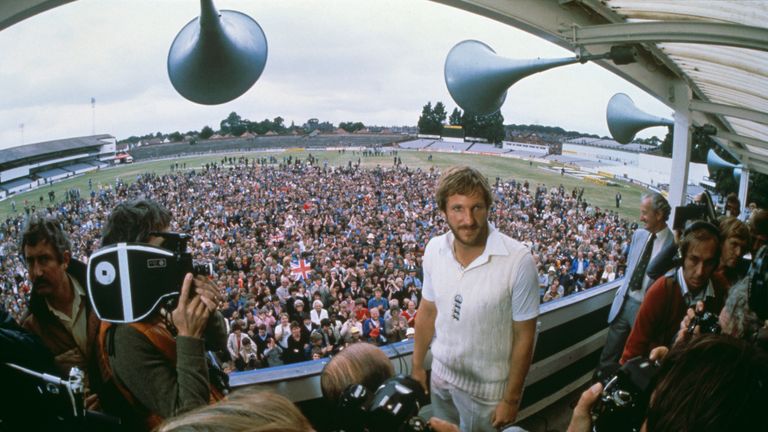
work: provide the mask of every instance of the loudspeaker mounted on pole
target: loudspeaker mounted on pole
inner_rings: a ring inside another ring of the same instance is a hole
[[[742,166],[735,164],[729,162],[721,158],[713,149],[709,149],[707,156],[707,165],[710,175],[714,175],[718,171],[728,169],[733,170],[732,174],[736,183],[739,183],[740,181],[742,170]]]
[[[626,64],[634,62],[636,53],[634,48],[627,46],[614,46],[609,53],[597,55],[588,55],[555,59],[538,59],[526,60],[505,58],[497,55],[494,50],[484,43],[476,40],[466,40],[455,45],[448,54],[444,68],[444,73],[446,84],[453,100],[464,110],[477,115],[488,115],[497,112],[504,103],[508,88],[526,76],[564,65],[575,63],[585,63],[591,60],[610,59],[616,64]]]
[[[174,40],[169,51],[167,65],[169,77],[175,89],[186,99],[200,104],[211,105],[228,102],[244,94],[256,81],[264,70],[267,58],[267,43],[265,35],[258,23],[249,16],[239,12],[228,10],[218,11],[211,0],[201,0],[201,14],[183,27]]]
[[[637,108],[631,98],[623,93],[616,93],[610,100],[607,106],[607,113],[606,118],[609,130],[613,138],[618,142],[622,144],[627,144],[633,140],[637,132],[648,127],[661,126],[673,126],[674,122],[670,119],[654,116],[646,113]]]

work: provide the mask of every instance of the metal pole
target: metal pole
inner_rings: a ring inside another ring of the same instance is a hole
[[[674,116],[673,146],[672,169],[670,175],[670,183],[668,200],[673,209],[668,222],[670,226],[674,220],[674,210],[676,206],[684,205],[686,201],[688,176],[691,150],[690,146],[691,140],[691,114],[690,107],[691,91],[684,81],[678,80],[673,83],[672,90],[672,100],[675,111]]]
[[[96,102],[94,97],[91,98],[92,112],[92,135],[95,135],[95,102]]]
[[[741,214],[744,215],[746,214],[746,208],[748,208],[748,191],[749,185],[750,171],[746,165],[742,167],[739,185],[739,189],[738,196],[741,206]]]

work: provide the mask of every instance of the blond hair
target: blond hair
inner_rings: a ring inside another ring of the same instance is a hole
[[[256,388],[247,388],[233,393],[228,399],[215,404],[202,407],[167,420],[157,428],[156,432],[305,432],[309,432],[314,430],[309,422],[293,403],[284,397],[272,392]]]
[[[490,186],[486,178],[476,169],[466,166],[456,166],[448,169],[442,176],[438,185],[436,196],[438,207],[441,211],[445,212],[448,198],[453,195],[471,195],[477,193],[481,194],[488,208],[493,204],[493,197]]]
[[[750,240],[750,233],[749,228],[746,224],[735,217],[724,217],[719,220],[719,227],[722,239],[725,240],[732,237],[739,238],[749,244]]]

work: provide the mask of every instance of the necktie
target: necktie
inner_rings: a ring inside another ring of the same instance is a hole
[[[642,289],[643,282],[647,266],[650,260],[654,242],[656,237],[656,233],[653,233],[647,242],[640,258],[632,274],[629,284],[629,289],[632,291],[636,291]]]

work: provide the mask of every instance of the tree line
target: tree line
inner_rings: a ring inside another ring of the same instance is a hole
[[[206,140],[217,134],[239,137],[247,133],[258,135],[264,135],[271,132],[279,135],[296,133],[305,134],[316,130],[323,133],[334,132],[337,128],[333,123],[326,121],[321,121],[315,118],[310,119],[302,125],[297,125],[293,122],[287,126],[283,117],[279,116],[272,119],[265,119],[261,121],[253,121],[244,118],[236,112],[232,112],[224,119],[219,122],[219,128],[215,129],[208,124],[198,131],[194,130],[183,132],[177,131],[169,133],[156,132],[140,136],[134,136],[121,140],[120,143],[129,143],[133,144],[157,138],[162,139],[166,138],[172,142],[181,142],[188,138]],[[359,121],[340,122],[338,127],[349,133],[353,133],[366,129],[366,125]]]
[[[439,101],[433,106],[429,101],[423,108],[417,124],[420,134],[433,135],[441,135],[447,119],[450,126],[460,126],[463,128],[465,137],[480,138],[486,139],[488,142],[497,144],[502,142],[505,137],[504,118],[500,112],[485,116],[482,116],[467,112],[463,112],[457,108],[454,108],[449,117],[443,103]]]

